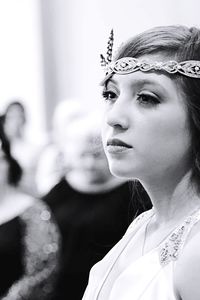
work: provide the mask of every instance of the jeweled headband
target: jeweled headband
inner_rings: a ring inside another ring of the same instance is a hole
[[[178,73],[192,78],[200,78],[200,61],[191,60],[180,62],[172,61],[174,60],[163,62],[159,62],[141,59],[130,57],[124,57],[119,59],[115,61],[112,61],[112,57],[113,41],[114,40],[113,33],[112,29],[109,39],[107,49],[107,61],[101,53],[101,64],[105,69],[105,77],[104,82],[108,78],[114,73],[122,75],[131,73],[137,71],[141,71],[145,72],[149,71],[154,70],[164,71],[170,74]]]

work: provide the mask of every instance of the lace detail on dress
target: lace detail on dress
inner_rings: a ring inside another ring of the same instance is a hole
[[[42,201],[35,200],[35,204],[26,210],[20,217],[24,225],[23,241],[24,247],[24,276],[10,288],[8,294],[1,300],[20,300],[24,299],[29,300],[38,300],[51,299],[52,290],[53,290],[58,269],[59,252],[60,246],[59,233],[57,227],[52,219],[51,214],[47,206]]]
[[[159,256],[161,265],[165,265],[169,263],[170,261],[174,261],[178,259],[181,250],[184,245],[184,244],[189,233],[194,224],[200,220],[200,211],[197,212],[197,213],[192,216],[187,217],[185,221],[183,222],[181,226],[174,230],[172,234],[160,245],[159,250]]]

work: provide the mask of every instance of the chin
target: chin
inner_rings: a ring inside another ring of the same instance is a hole
[[[128,171],[126,167],[126,169],[124,168],[120,168],[115,165],[116,166],[110,166],[110,171],[113,176],[123,179],[132,179],[133,177]]]
[[[142,178],[145,173],[147,172],[146,167],[145,167],[137,162],[131,161],[129,160],[125,162],[119,161],[111,161],[110,159],[109,164],[110,173],[116,177],[127,180],[134,180],[134,179],[138,180],[138,178]]]

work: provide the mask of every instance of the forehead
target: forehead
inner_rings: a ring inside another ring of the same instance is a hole
[[[174,80],[169,76],[160,72],[153,71],[149,72],[147,72],[137,71],[132,73],[124,75],[115,74],[107,81],[106,86],[110,87],[108,86],[114,85],[120,89],[126,89],[131,88],[129,89],[137,88],[139,89],[144,87],[153,89],[154,90],[160,92],[164,94],[169,93],[174,93],[178,95],[180,91],[178,87],[177,82]]]

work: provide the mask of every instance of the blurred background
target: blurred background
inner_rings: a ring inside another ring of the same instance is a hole
[[[4,110],[5,106],[14,99],[18,99],[25,104],[28,116],[27,128],[31,133],[32,138],[41,141],[45,138],[46,130],[50,130],[53,112],[56,104],[64,99],[75,98],[85,102],[89,106],[96,106],[100,104],[98,82],[102,75],[99,65],[99,53],[105,53],[107,41],[110,30],[114,28],[115,40],[115,48],[126,38],[152,26],[170,24],[200,25],[199,12],[199,0],[166,0],[162,1],[156,0],[76,0],[0,0],[0,35],[1,39],[0,72],[1,87],[0,92],[0,112]]]

